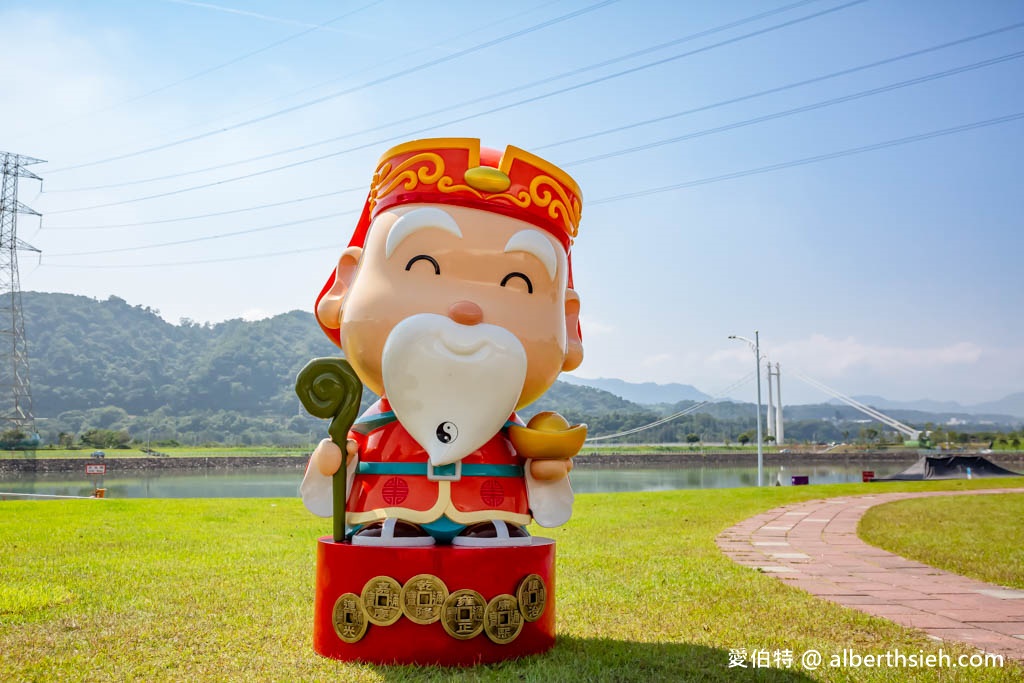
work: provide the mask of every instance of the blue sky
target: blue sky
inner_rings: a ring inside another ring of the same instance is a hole
[[[725,337],[760,330],[763,350],[782,365],[787,403],[824,399],[788,373],[797,369],[845,393],[982,402],[1024,389],[1021,151],[1024,119],[990,122],[1024,112],[1024,16],[1024,3],[1004,1],[611,2],[568,0],[490,6],[478,3],[199,1],[65,2],[12,0],[0,7],[8,63],[0,77],[0,149],[42,158],[43,189],[24,181],[20,198],[46,216],[20,219],[18,235],[44,251],[20,261],[24,289],[119,297],[156,308],[170,321],[256,318],[298,308],[308,310],[353,226],[377,157],[393,143],[418,137],[474,135],[494,147],[512,143],[538,153],[573,172],[584,192],[583,224],[574,252],[577,287],[582,296],[586,359],[577,375],[684,383],[715,394],[752,370],[751,351]],[[801,165],[792,162],[964,127],[968,129]],[[274,153],[332,138],[340,139],[283,155]],[[227,211],[234,213],[182,221],[174,219]],[[731,394],[754,397],[750,383]]]

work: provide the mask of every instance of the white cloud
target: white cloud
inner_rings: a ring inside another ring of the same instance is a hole
[[[274,314],[263,309],[257,308],[253,308],[245,311],[241,314],[241,319],[248,321],[255,321],[265,319],[270,317]]]
[[[936,371],[946,367],[978,364],[986,351],[976,343],[963,341],[943,346],[900,347],[862,342],[853,337],[837,339],[821,334],[813,334],[810,338],[786,343],[772,349],[771,359],[794,364],[808,373],[825,377],[840,377],[860,369],[886,373],[903,373],[909,371]]]
[[[799,403],[822,400],[822,394],[801,382],[793,382],[801,373],[847,395],[874,394],[893,399],[910,400],[925,398],[952,400],[968,403],[995,399],[1019,389],[1019,378],[1024,370],[1024,350],[989,346],[970,340],[951,341],[936,345],[901,345],[865,340],[854,336],[838,337],[817,333],[804,338],[761,347],[762,354],[781,366],[788,399]],[[710,387],[719,383],[723,377],[739,377],[753,370],[753,354],[744,344],[707,353],[701,375],[693,379]]]
[[[641,361],[641,366],[648,368],[665,363],[673,358],[672,354],[664,353],[660,353],[646,357]]]
[[[860,341],[852,336],[840,339],[821,334],[813,334],[809,338],[791,341],[769,347],[762,344],[760,352],[772,361],[791,365],[811,375],[823,377],[840,377],[862,370],[886,373],[902,373],[909,370],[918,371],[938,370],[945,367],[978,364],[988,351],[973,342],[963,341],[943,346],[902,347]],[[752,354],[748,348],[736,347],[715,351],[707,357],[708,364],[717,366],[750,363]]]
[[[595,336],[608,334],[615,331],[616,328],[600,321],[592,317],[580,314],[580,325],[585,337],[591,335]]]

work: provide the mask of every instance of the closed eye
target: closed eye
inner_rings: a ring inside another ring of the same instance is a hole
[[[433,266],[434,272],[436,275],[440,275],[440,268],[438,263],[432,256],[422,254],[412,257],[405,267],[405,271],[409,271],[415,263],[422,260],[427,261]]]
[[[533,286],[531,281],[527,275],[519,272],[511,272],[503,278],[500,284],[504,288],[510,280],[514,278],[519,278],[525,282],[529,294],[533,294]]]

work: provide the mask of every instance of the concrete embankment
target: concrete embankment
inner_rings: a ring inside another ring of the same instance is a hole
[[[107,473],[152,470],[271,468],[288,469],[304,469],[309,455],[283,455],[278,456],[142,457],[108,457],[103,459],[27,457],[19,458],[0,458],[0,473],[35,472],[83,472],[86,463],[107,464]],[[573,460],[580,469],[627,467],[683,467],[703,464],[712,465],[750,465],[756,456],[751,452],[722,451],[658,453],[631,453],[623,451],[606,453],[599,455],[580,455]],[[846,464],[890,462],[911,464],[920,456],[919,451],[908,450],[904,451],[879,451],[851,453],[764,453],[764,463],[769,466],[811,464]],[[985,455],[993,462],[1019,471],[1024,464],[1024,452],[999,452]],[[934,452],[939,455],[953,453]]]
[[[73,458],[47,458],[43,457],[29,458],[0,459],[0,472],[76,472],[83,471],[86,464],[106,464],[107,473],[147,470],[218,469],[265,468],[281,468],[304,469],[308,460],[308,456],[247,456],[197,457],[119,458],[109,456],[103,459]]]

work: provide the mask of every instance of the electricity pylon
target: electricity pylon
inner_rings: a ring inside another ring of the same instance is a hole
[[[29,356],[23,316],[17,251],[22,250],[42,253],[17,237],[17,217],[19,213],[40,216],[37,212],[17,200],[19,178],[41,179],[25,167],[43,162],[31,157],[5,152],[0,152],[0,265],[0,429],[6,430],[19,429],[29,438],[35,433],[34,417],[29,376]]]

